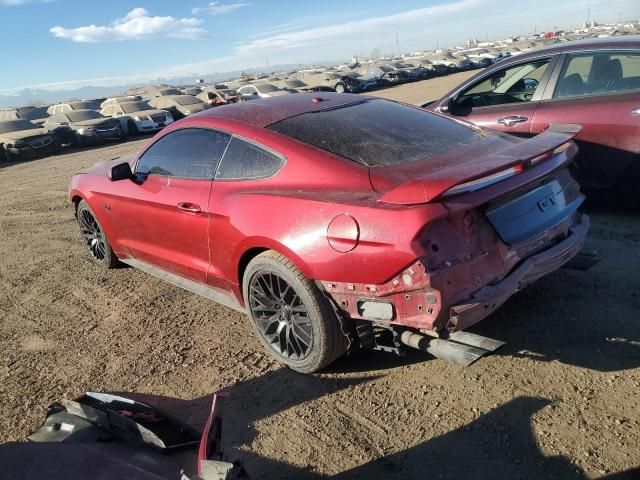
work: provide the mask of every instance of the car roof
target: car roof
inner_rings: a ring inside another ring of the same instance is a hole
[[[337,108],[361,102],[373,98],[357,94],[316,92],[314,93],[301,93],[248,101],[229,105],[225,105],[196,114],[197,117],[225,118],[249,124],[263,128],[269,125],[285,119],[302,114]]]
[[[521,54],[508,57],[509,63],[533,56],[585,50],[611,49],[614,48],[640,48],[640,35],[630,35],[628,36],[619,36],[599,38],[592,38],[563,42],[525,52]],[[507,64],[505,59],[500,65]]]

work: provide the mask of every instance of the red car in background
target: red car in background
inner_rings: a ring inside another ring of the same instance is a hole
[[[537,135],[553,124],[569,123],[582,125],[582,129],[575,139],[578,144],[575,175],[583,188],[615,188],[626,195],[628,201],[638,204],[640,197],[640,36],[626,36],[584,40],[561,43],[508,58],[474,76],[436,101],[425,105],[427,109],[469,121],[481,126],[525,137]]]
[[[581,249],[590,221],[576,211],[584,199],[567,168],[577,150],[571,134],[552,130],[526,141],[400,103],[350,94],[321,93],[291,95],[218,107],[174,123],[155,136],[138,154],[97,165],[73,177],[69,193],[85,244],[96,263],[112,268],[120,261],[248,314],[264,347],[283,364],[302,372],[317,371],[345,353],[351,344],[399,352],[407,345],[465,364],[491,349],[453,335],[489,315],[518,290],[567,262]]]

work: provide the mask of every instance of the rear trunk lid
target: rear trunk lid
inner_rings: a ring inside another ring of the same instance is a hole
[[[397,165],[386,167],[371,167],[370,172],[371,182],[374,189],[382,194],[378,202],[406,205],[412,205],[429,203],[453,194],[479,190],[513,176],[554,155],[554,151],[566,145],[578,133],[567,128],[563,130],[550,130],[530,139],[524,140],[500,134],[491,135],[479,141],[440,155],[436,158],[430,158],[403,165]],[[567,158],[565,164],[572,159]]]
[[[508,245],[519,245],[536,239],[545,232],[566,221],[575,213],[584,200],[584,196],[580,194],[579,187],[566,168],[578,149],[571,140],[580,129],[556,129],[527,140],[515,140],[499,135],[477,148],[465,147],[465,152],[469,157],[461,156],[459,151],[452,153],[446,165],[434,167],[433,158],[427,162],[415,162],[404,167],[396,168],[384,180],[399,182],[381,195],[379,202],[410,206],[438,202],[445,206],[451,215],[477,209],[477,213],[484,215],[502,241]]]

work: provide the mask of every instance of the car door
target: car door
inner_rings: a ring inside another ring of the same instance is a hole
[[[518,135],[529,136],[532,118],[539,98],[544,89],[556,58],[551,56],[525,60],[491,72],[463,88],[454,98],[450,104],[448,113],[484,127]]]
[[[209,239],[208,232],[210,215],[209,200],[212,183],[217,165],[229,141],[230,135],[204,128],[184,128],[172,131],[159,138],[138,157],[134,169],[138,181],[114,182],[109,206],[109,210],[116,232],[118,248],[125,254],[196,281],[205,283],[209,264]]]
[[[584,188],[604,188],[616,185],[637,162],[640,151],[640,50],[600,50],[596,52],[577,52],[564,54],[534,114],[532,122],[532,133],[536,134],[545,130],[552,124],[578,123],[583,127],[576,140],[580,149],[576,158],[576,175]]]

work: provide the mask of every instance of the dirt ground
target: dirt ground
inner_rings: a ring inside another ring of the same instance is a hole
[[[281,368],[264,353],[244,316],[127,267],[107,272],[91,264],[81,242],[66,195],[70,175],[83,167],[139,149],[142,140],[0,167],[0,441],[20,440],[42,422],[47,404],[62,398],[72,398],[87,390],[131,392],[170,411],[198,427],[203,424],[212,392],[227,389],[224,432],[228,456],[242,460],[253,478],[325,478],[531,479],[640,478],[640,215],[617,212],[615,207],[591,209],[592,227],[587,246],[600,251],[601,262],[587,272],[559,270],[517,295],[474,331],[508,342],[502,350],[465,369],[414,352],[403,358],[366,350],[344,358],[321,374],[306,377]],[[459,75],[389,89],[378,94],[415,102],[434,98],[460,79]]]

